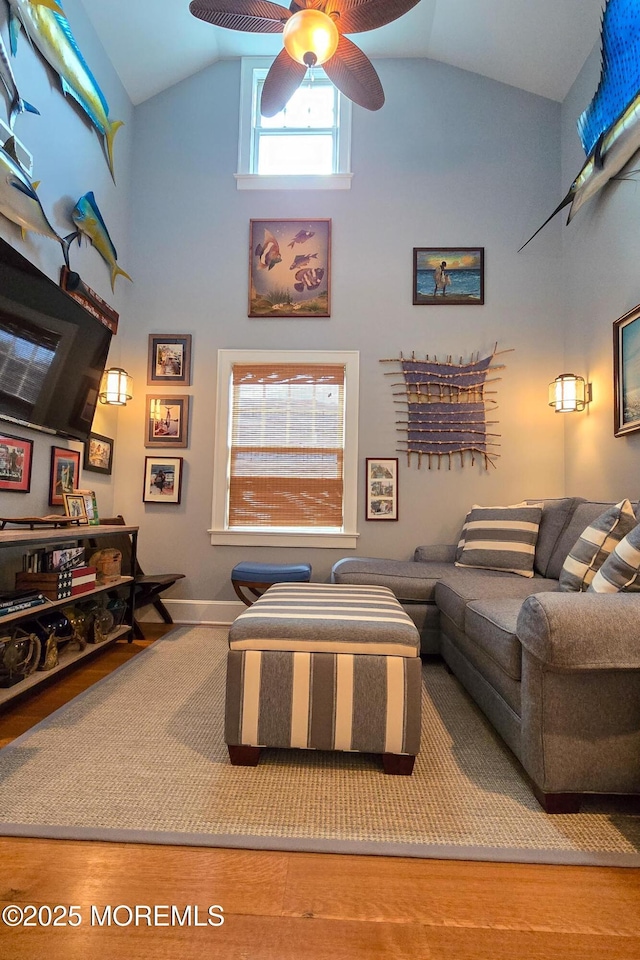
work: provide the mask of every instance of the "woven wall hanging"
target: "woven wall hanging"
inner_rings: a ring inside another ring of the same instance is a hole
[[[427,458],[429,470],[436,465],[440,470],[443,462],[451,469],[452,460],[459,456],[461,467],[465,462],[465,454],[469,454],[472,466],[478,458],[488,466],[496,467],[495,460],[501,455],[494,450],[501,445],[495,440],[501,435],[487,430],[499,421],[486,419],[497,407],[497,402],[491,395],[497,391],[487,389],[487,385],[496,383],[501,377],[489,377],[490,373],[504,368],[504,364],[496,364],[494,359],[509,350],[497,352],[497,343],[492,354],[482,359],[478,355],[465,364],[461,356],[459,363],[454,363],[450,357],[443,361],[427,356],[425,360],[417,359],[414,352],[407,358],[401,353],[399,358],[382,360],[381,363],[400,363],[404,380],[392,386],[402,386],[403,390],[394,392],[394,397],[403,397],[393,402],[406,407],[406,419],[396,421],[401,438],[398,452],[405,452],[410,466],[412,455],[417,456],[420,469],[423,458]],[[388,372],[386,376],[397,376],[397,372]]]

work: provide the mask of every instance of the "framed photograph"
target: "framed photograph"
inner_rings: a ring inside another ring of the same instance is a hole
[[[0,433],[0,491],[30,492],[33,452],[33,441],[23,439]]]
[[[330,257],[331,219],[296,220],[250,220],[249,278],[249,318],[285,318],[310,317],[325,318],[330,316]]]
[[[71,493],[63,492],[63,498],[66,516],[74,519],[83,525],[89,523],[86,508],[85,499],[82,493],[78,491],[74,491]]]
[[[168,397],[155,395],[147,395],[146,399],[147,407],[147,414],[145,440],[145,447],[173,447],[182,448],[188,446],[188,436],[190,396],[186,395],[176,395]]]
[[[52,446],[51,451],[49,505],[64,505],[63,494],[71,493],[78,487],[80,468],[80,453],[73,450]]]
[[[482,305],[484,301],[484,248],[461,247],[455,248],[422,248],[413,248],[413,305]]]
[[[398,521],[398,458],[366,458],[366,520],[383,520]]]
[[[145,469],[143,495],[143,502],[156,503],[179,504],[181,499],[182,469],[183,457],[156,457],[146,456],[145,461]]]
[[[620,437],[640,429],[640,304],[613,323],[614,417],[614,436]]]
[[[147,385],[159,384],[185,386],[191,384],[191,335],[149,334]]]
[[[114,442],[111,438],[93,433],[90,433],[87,440],[84,445],[83,470],[109,475],[112,473],[113,456]]]
[[[91,490],[75,490],[74,493],[83,496],[85,504],[85,508],[89,525],[99,525],[99,517],[95,492]]]

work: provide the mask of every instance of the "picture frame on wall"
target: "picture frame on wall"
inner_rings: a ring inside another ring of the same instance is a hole
[[[253,218],[250,222],[249,277],[249,303],[248,316],[254,318],[326,318],[330,316],[331,244],[331,219],[258,220]]]
[[[192,335],[149,334],[147,385],[161,384],[170,385],[187,386],[191,384],[191,351]]]
[[[366,520],[375,520],[398,521],[398,458],[366,458]]]
[[[33,441],[0,433],[0,490],[30,493],[33,454]]]
[[[145,434],[145,447],[168,447],[183,448],[188,446],[190,395],[176,395],[170,396],[153,394],[146,397],[147,412]]]
[[[484,305],[484,247],[415,247],[413,251],[413,305]]]
[[[165,457],[158,455],[145,457],[145,465],[143,495],[143,502],[150,503],[179,504],[181,500],[183,457]]]
[[[613,365],[614,387],[614,437],[621,437],[640,429],[640,304],[613,322]]]
[[[84,445],[83,458],[83,470],[94,472],[106,475],[111,475],[113,462],[114,442],[112,438],[94,433],[90,433]]]
[[[73,493],[79,484],[80,464],[80,452],[69,449],[52,446],[51,451],[50,483],[49,488],[49,504],[53,506],[64,506],[64,493]]]
[[[81,524],[86,524],[89,522],[87,514],[85,498],[80,491],[74,491],[71,493],[63,492],[63,498],[66,516],[77,521]]]

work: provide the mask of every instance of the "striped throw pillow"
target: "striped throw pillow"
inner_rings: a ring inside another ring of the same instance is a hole
[[[605,511],[584,530],[574,545],[564,562],[559,579],[559,590],[569,592],[580,592],[588,589],[595,575],[620,541],[635,527],[637,522],[630,501],[625,499]]]
[[[466,521],[465,541],[460,557],[455,566],[512,572],[526,577],[533,577],[533,569],[535,550],[542,510],[540,506],[515,505],[510,507],[473,507]]]
[[[477,504],[473,504],[471,509],[466,516],[462,528],[459,540],[456,547],[455,561],[460,561],[466,541],[466,536],[468,524],[470,520],[472,511],[478,509],[486,509]],[[489,508],[493,510],[508,510],[517,507],[521,507],[531,505],[526,501],[521,501],[520,503],[506,506],[496,506]],[[542,504],[531,504],[538,505],[542,507]]]
[[[614,593],[624,591],[640,591],[640,524],[631,530],[616,546],[597,572],[588,588],[588,592],[605,593]]]

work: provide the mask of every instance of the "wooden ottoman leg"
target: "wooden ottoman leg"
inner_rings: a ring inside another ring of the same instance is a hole
[[[260,758],[261,748],[256,746],[246,745],[228,745],[229,758],[232,765],[253,766],[257,766]]]
[[[382,755],[383,770],[385,774],[394,775],[404,775],[411,776],[414,767],[415,756],[402,754],[394,754],[386,753]]]

